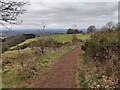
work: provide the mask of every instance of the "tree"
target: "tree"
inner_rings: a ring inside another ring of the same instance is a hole
[[[45,45],[45,37],[44,39],[46,25],[45,24],[43,20],[43,45],[41,47],[41,51],[44,55],[45,47],[44,48]]]
[[[80,33],[77,29],[73,29],[69,28],[67,31],[67,34],[75,34]]]
[[[69,28],[67,32],[67,34],[72,34],[76,31],[73,29]]]
[[[75,33],[75,34],[80,33],[76,28]]]
[[[105,28],[109,30],[107,31],[112,31],[113,26],[113,22],[112,21],[108,21],[110,22],[106,23],[105,27],[107,27]]]
[[[28,2],[18,1],[14,1],[10,0],[12,1],[8,0],[0,0],[0,24],[4,26],[6,28],[7,28],[6,23],[7,23],[11,25],[20,25],[22,22],[23,21],[18,19],[21,15],[25,13],[26,11],[24,8],[24,6],[28,4]]]
[[[19,17],[27,11],[24,9],[24,6],[28,4],[28,2],[19,1],[5,0],[0,0],[0,24],[4,26],[6,28],[10,30],[6,25],[7,22],[9,25],[20,25],[22,22],[22,20],[19,20]],[[19,50],[18,51],[20,54]]]
[[[119,23],[114,26],[114,30],[119,31],[120,31],[120,27]]]
[[[106,23],[107,24],[100,29],[103,31],[113,31],[115,28],[115,26],[114,26],[112,21],[108,21],[110,22]]]
[[[96,31],[96,27],[92,25],[88,27],[87,31],[88,33],[92,33]]]
[[[44,34],[45,36],[45,31],[46,25],[44,21],[42,23],[42,38],[37,42],[36,43],[36,44],[38,48],[41,52],[43,54],[44,54],[45,48],[45,39]]]
[[[83,33],[83,31],[79,31],[79,33]]]

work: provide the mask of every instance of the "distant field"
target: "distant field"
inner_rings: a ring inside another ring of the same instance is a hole
[[[59,42],[64,43],[72,40],[72,34],[54,34],[56,35],[43,36],[46,38],[52,38],[58,41]],[[84,39],[89,39],[90,38],[90,34],[76,34],[77,38],[79,39],[86,40]],[[29,39],[17,45],[20,46],[21,46],[25,44],[31,43],[31,42],[39,40],[41,37],[36,37],[38,38]],[[14,46],[9,49],[13,49],[17,47],[18,46]]]
[[[72,40],[72,34],[64,34],[60,35],[56,34],[57,35],[51,35],[50,37],[55,39],[59,42],[60,42],[64,43]],[[79,39],[86,40],[84,39],[89,39],[90,38],[90,34],[84,34],[86,35],[82,34],[76,34],[77,38]]]

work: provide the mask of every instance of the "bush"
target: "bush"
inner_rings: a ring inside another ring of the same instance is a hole
[[[111,32],[107,33],[109,32],[106,32],[102,33],[104,32],[100,32],[92,35],[90,40],[86,41],[85,45],[83,46],[82,47],[83,51],[84,49],[85,51],[89,57],[94,58],[94,60],[104,61],[110,59],[111,57],[111,53],[115,54],[119,53],[117,52],[118,50],[118,37],[117,32]]]
[[[54,48],[59,47],[63,44],[59,42],[56,41],[58,40],[53,39],[49,38],[51,39],[43,39],[45,40],[39,39],[41,40],[32,42],[33,47],[53,47]]]
[[[70,29],[72,28],[68,29],[67,34],[72,34],[83,33],[81,32],[76,29]]]
[[[43,39],[45,40],[41,39],[37,41],[35,41],[31,43],[32,47],[30,48],[37,47],[38,47],[39,51],[40,50],[43,54],[45,50],[45,48],[49,47],[55,49],[56,51],[56,48],[61,47],[63,44],[59,42],[57,42],[57,40],[49,38],[50,39]]]
[[[84,56],[83,60],[87,55],[88,59],[87,57],[88,60],[88,63],[93,64],[93,62],[97,71],[95,72],[94,70],[94,73],[98,72],[97,73],[100,75],[104,75],[110,79],[112,79],[114,84],[114,85],[118,85],[114,87],[116,87],[120,86],[119,81],[120,83],[120,62],[119,57],[118,55],[120,54],[119,49],[118,32],[119,31],[113,31],[109,32],[98,32],[92,35],[89,41],[88,39],[82,47],[82,48],[85,52]],[[110,85],[113,84],[108,80],[109,83],[108,86],[111,87]]]

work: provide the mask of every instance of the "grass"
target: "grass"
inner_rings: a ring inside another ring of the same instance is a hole
[[[10,58],[14,58],[18,56],[19,56],[19,54],[18,50],[14,50],[12,51],[7,51],[1,55],[3,56],[1,57]],[[31,48],[26,48],[21,50],[20,49],[20,54],[24,54],[27,53],[32,52]]]
[[[45,69],[46,68],[48,67],[48,63],[51,61],[55,60],[61,57],[71,50],[75,48],[77,46],[75,45],[71,46],[69,48],[67,47],[61,48],[61,49],[57,51],[53,51],[49,52],[50,51],[46,52],[46,54],[41,56],[41,58],[38,58],[34,61],[35,65],[40,67],[41,69],[41,67]]]
[[[63,43],[67,42],[71,42],[72,38],[72,34],[53,34],[55,35],[43,36],[46,38],[51,38],[57,40],[59,42]],[[9,48],[11,49],[11,50],[17,47],[18,46],[22,46],[22,45],[30,43],[34,41],[39,41],[37,40],[41,39],[41,37],[35,37],[37,38],[29,39],[15,46]],[[77,38],[80,39],[85,40],[90,38],[90,34],[76,34]]]
[[[37,41],[37,38],[34,38],[26,40],[25,41],[17,45],[19,46],[23,46],[22,45],[30,43],[34,41]],[[14,47],[10,47],[10,49],[13,49],[17,47],[17,46],[12,46]]]
[[[71,37],[72,35],[63,34],[61,35],[55,34],[57,35],[51,35],[50,38],[54,38],[55,39],[59,42],[64,43],[69,41],[73,38]]]
[[[91,77],[91,82],[94,86],[95,85],[99,84],[101,80],[99,78],[97,74],[92,74],[94,75],[91,75],[90,79]]]
[[[4,53],[2,55],[3,60],[5,60],[6,62],[6,60],[12,64],[7,64],[7,66],[5,70],[3,71],[2,76],[3,82],[3,86],[4,88],[8,88],[12,86],[14,87],[18,85],[19,84],[21,84],[18,82],[24,81],[22,80],[26,79],[24,73],[20,74],[21,70],[21,66],[18,62],[20,61],[16,61],[20,59],[18,57],[19,55],[17,50],[13,50],[15,51],[7,51]],[[21,54],[24,54],[32,52],[33,51],[29,48],[27,48],[19,51],[21,51]],[[22,61],[22,58],[21,59]]]
[[[88,59],[88,55],[87,57],[86,53],[82,53],[82,55],[80,55],[80,59],[82,64],[87,64],[89,62]]]
[[[87,82],[83,73],[79,73],[79,78],[78,76],[80,86],[83,88],[88,88],[88,82]]]
[[[17,70],[15,69],[10,69],[8,70],[3,72],[2,75],[2,87],[7,88],[8,88],[12,85],[11,84],[15,85],[17,83],[14,82],[14,78],[17,74]]]
[[[58,35],[60,34],[54,34],[56,35],[51,35],[50,38],[54,38],[55,39],[59,42],[63,43],[68,42],[72,40],[72,34],[64,34]],[[84,39],[89,39],[90,38],[90,34],[84,34],[86,35],[82,34],[76,34],[76,37],[79,39],[86,40]]]
[[[2,54],[2,57],[8,61],[9,62],[11,62],[7,64],[7,68],[3,73],[3,87],[22,87],[22,82],[30,78],[34,77],[33,75],[32,77],[31,71],[33,71],[33,69],[31,69],[31,66],[26,72],[24,71],[21,72],[21,66],[18,62],[17,60],[21,60],[23,59],[19,57],[19,53],[18,50],[15,50],[11,51],[7,51]],[[48,67],[51,61],[53,61],[61,57],[71,50],[78,46],[79,45],[74,45],[70,46],[64,46],[56,51],[52,50],[53,51],[47,51],[46,50],[45,55],[41,55],[36,57],[26,58],[22,60],[26,62],[31,61],[32,65],[39,71],[45,71]],[[73,34],[57,34],[53,35],[45,36],[45,38],[52,38],[57,40],[57,41],[62,43],[69,42],[71,41],[73,36],[71,35]],[[30,42],[36,41],[42,38],[40,37],[35,37],[37,38],[29,39],[21,43],[16,46],[11,47],[10,49],[13,49],[17,47],[17,46],[21,46],[25,44],[32,43]],[[27,47],[29,48],[21,49],[20,51],[21,55],[31,54],[31,52],[33,52],[31,48]],[[81,39],[83,40],[91,38],[89,34],[76,34],[77,38]],[[27,73],[29,74],[26,74]]]
[[[99,86],[96,85],[99,85],[102,81],[102,79],[95,73],[88,74],[91,72],[86,70],[85,71],[85,66],[86,68],[87,70],[87,67],[86,67],[88,64],[83,64],[84,66],[83,65],[81,70],[80,68],[78,75],[79,85],[78,87],[83,88],[89,88],[89,87],[93,88],[94,86],[94,88]]]
[[[30,78],[34,77],[34,75],[30,72],[33,71],[29,66],[28,69],[29,70],[24,71],[22,70],[21,72],[21,68],[20,64],[19,64],[16,62],[12,62],[12,66],[9,66],[9,63],[6,70],[5,68],[5,70],[2,75],[3,75],[3,87],[5,88],[9,88],[13,87],[15,88],[22,87],[23,85],[23,83],[24,81],[29,79]],[[42,71],[45,71],[49,66],[51,61],[52,61],[56,60],[64,55],[68,52],[76,47],[76,45],[72,45],[74,46],[67,47],[63,47],[56,51],[52,50],[53,51],[46,51],[45,55],[41,55],[36,58],[35,57],[31,58],[28,58],[28,60],[26,60],[26,62],[30,59],[31,61],[32,59],[32,63],[31,65],[35,66],[38,71],[39,71],[38,73]],[[8,57],[10,54],[11,59],[10,57],[10,60],[17,55],[18,55],[17,51],[15,50],[13,51],[8,51],[4,53],[3,52],[3,57],[7,57],[6,56]],[[23,54],[26,53],[31,52],[30,48],[28,48],[21,50],[22,55]],[[24,85],[25,87],[25,84]]]

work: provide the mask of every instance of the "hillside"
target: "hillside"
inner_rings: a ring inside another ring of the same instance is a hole
[[[33,34],[22,34],[24,35],[19,35],[13,36],[6,38],[5,37],[2,41],[2,52],[9,50],[9,48],[13,46],[23,42],[28,39],[33,38],[35,38],[35,35]]]
[[[42,74],[40,73],[45,72],[51,67],[52,62],[54,63],[55,60],[57,60],[75,48],[80,46],[83,42],[83,40],[89,39],[90,37],[90,35],[88,34],[76,34],[76,36],[75,40],[78,40],[75,42],[72,41],[73,37],[73,35],[61,34],[57,34],[55,35],[44,36],[44,43],[43,40],[43,36],[41,37],[31,38],[33,39],[28,39],[14,46],[10,47],[11,50],[5,51],[7,52],[2,53],[3,61],[3,87],[23,87],[27,84],[25,83],[25,85],[21,84],[22,83],[28,81],[26,80],[33,79],[38,74]],[[16,46],[23,46],[27,44],[28,46],[24,48],[21,48],[17,49]],[[32,42],[32,46],[30,45]],[[43,48],[43,53],[42,51]],[[11,77],[8,77],[9,76]]]
[[[11,46],[9,50],[3,53],[2,52],[3,62],[3,86],[6,87],[19,87],[23,88],[30,87],[35,87],[37,83],[39,88],[42,84],[42,87],[60,87],[65,86],[65,88],[67,84],[51,84],[55,79],[59,79],[55,81],[58,82],[62,82],[64,80],[60,80],[59,75],[63,75],[66,81],[67,83],[67,81],[72,84],[68,87],[76,87],[85,88],[92,87],[90,88],[107,87],[114,88],[119,87],[119,70],[118,49],[119,51],[118,44],[118,31],[117,30],[109,32],[107,31],[97,32],[93,34],[58,34],[48,35],[27,39],[13,46]],[[72,75],[70,76],[72,81],[67,80],[65,74],[66,75],[70,73],[73,73],[77,75]],[[73,58],[77,65],[78,66],[73,67],[73,61],[69,62]],[[74,68],[75,72],[75,73],[68,70],[67,68],[71,68],[70,67]],[[58,76],[59,77],[53,78],[53,72],[57,74]],[[47,83],[43,81],[48,79],[51,83]],[[78,48],[73,54],[72,50],[76,49],[74,48]],[[58,72],[57,72],[59,68],[65,68]],[[40,79],[43,77],[40,75],[44,75],[44,80]],[[82,54],[77,54],[76,52],[80,51],[81,53]],[[38,79],[43,80],[38,83]],[[77,82],[74,81],[76,76],[76,78]],[[33,85],[32,82],[37,82]],[[68,62],[70,66],[67,67]],[[24,85],[22,84],[20,83],[24,83]],[[74,57],[75,52],[76,54]],[[75,57],[80,57],[78,58]],[[57,63],[62,63],[60,64]],[[11,76],[9,77],[6,76]]]
[[[73,34],[54,34],[52,35],[44,36],[45,39],[54,39],[58,42],[63,43],[67,42],[71,42],[73,36],[71,35]],[[11,50],[17,48],[15,47],[19,46],[22,47],[23,45],[32,43],[32,42],[40,40],[40,39],[44,37],[42,35],[41,37],[37,37],[32,39],[29,39],[19,44],[17,44],[17,46],[14,46],[10,48]],[[90,34],[76,34],[76,36],[78,39],[85,40],[90,38]]]

